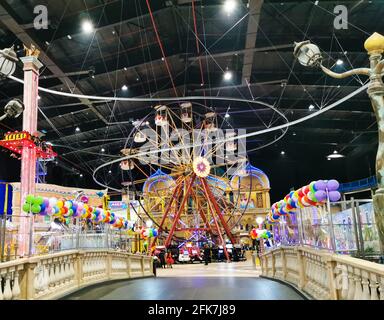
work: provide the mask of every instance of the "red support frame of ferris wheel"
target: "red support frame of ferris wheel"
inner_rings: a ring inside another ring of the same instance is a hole
[[[153,249],[155,245],[157,239],[160,235],[160,234],[163,230],[162,228],[165,221],[172,206],[174,200],[178,198],[180,196],[182,183],[180,183],[175,189],[169,202],[165,212],[162,218],[160,225],[159,224],[158,234],[153,240],[151,245],[150,248],[152,252],[154,251]]]
[[[200,178],[201,181],[203,186],[204,192],[206,195],[208,201],[208,205],[210,206],[212,213],[212,215],[218,234],[223,246],[224,253],[228,262],[230,262],[231,261],[229,257],[225,242],[223,238],[222,234],[220,230],[220,227],[215,216],[215,211],[217,215],[218,214],[219,214],[215,207],[214,202],[217,206],[217,204],[204,178]]]
[[[167,247],[169,246],[174,233],[176,228],[176,226],[180,218],[181,214],[184,209],[186,201],[187,201],[188,197],[191,192],[192,187],[196,177],[196,174],[193,173],[185,195],[181,203],[178,211],[174,219],[172,226],[165,243],[165,247]]]
[[[218,216],[223,227],[232,244],[235,244],[235,240],[227,224],[220,211],[220,209],[208,185],[205,179],[206,178],[200,178],[201,181],[205,192],[207,197],[210,201],[212,204],[214,208],[214,210]]]

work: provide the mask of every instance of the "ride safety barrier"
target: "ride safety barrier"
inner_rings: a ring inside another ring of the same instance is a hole
[[[87,251],[73,250],[58,253],[31,257],[0,263],[0,300],[15,300],[19,299],[38,300],[57,299],[87,286],[112,280],[118,280],[154,276],[153,270],[152,257],[110,250],[93,250]]]
[[[263,277],[280,280],[290,284],[305,293],[318,300],[384,300],[384,265],[379,264],[360,259],[338,254],[334,254],[324,250],[316,250],[299,246],[297,247],[281,247],[267,251],[260,256]]]

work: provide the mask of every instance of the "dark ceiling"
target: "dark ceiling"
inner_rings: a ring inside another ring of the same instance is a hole
[[[145,0],[65,0],[61,1],[21,0],[0,0],[0,48],[8,47],[13,44],[20,50],[23,43],[34,43],[43,52],[40,58],[44,65],[40,80],[40,86],[61,91],[103,96],[142,97],[163,97],[200,95],[234,97],[259,100],[275,106],[291,121],[310,114],[309,105],[314,105],[316,110],[335,101],[359,88],[366,79],[353,78],[342,80],[331,79],[316,69],[301,67],[292,55],[294,41],[311,40],[324,50],[324,64],[336,71],[369,65],[363,46],[365,39],[374,32],[384,33],[382,20],[384,9],[384,1],[316,1],[239,1],[235,12],[228,16],[223,11],[223,0],[195,1],[195,21],[192,9],[192,0],[149,0],[158,34],[158,40]],[[344,182],[374,174],[374,161],[377,144],[377,127],[368,97],[362,93],[335,108],[313,119],[290,128],[281,140],[251,154],[252,163],[270,175],[273,196],[276,200],[292,187],[299,187],[313,179],[337,178]],[[95,187],[91,177],[94,168],[118,154],[133,127],[132,121],[142,118],[151,110],[151,104],[124,102],[107,102],[68,98],[41,93],[38,130],[46,132],[46,140],[52,142],[60,155],[57,162],[49,165],[48,182],[62,184]],[[281,123],[272,112],[258,105],[253,109],[247,104],[231,104],[229,124],[237,128],[246,128],[250,131],[264,128],[262,123]],[[9,80],[3,80],[0,84],[0,98],[3,105],[12,97],[21,97],[22,86]],[[49,29],[36,31],[33,26],[35,5],[46,5],[49,13]],[[0,178],[7,180],[18,180],[18,161],[9,159],[3,154],[0,160],[7,164],[0,171]],[[334,6],[342,4],[348,8],[348,29],[334,29]],[[248,141],[247,147],[251,149],[272,140],[270,134]],[[230,103],[208,101],[207,105],[223,115]],[[94,34],[85,34],[80,26],[84,19],[91,19],[95,26]],[[21,120],[3,122],[0,130],[21,129]],[[347,156],[343,159],[327,161],[326,156],[336,150]],[[223,72],[227,67],[235,75],[230,82],[223,81]],[[194,21],[196,25],[199,46],[197,50]],[[166,58],[163,62],[159,39]],[[334,63],[339,59],[344,60],[343,66]],[[127,92],[121,89],[123,85],[129,86]],[[22,76],[20,67],[16,76]],[[85,177],[79,178],[80,171]]]

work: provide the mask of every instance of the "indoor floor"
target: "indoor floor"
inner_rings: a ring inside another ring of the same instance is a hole
[[[150,278],[115,282],[104,285],[90,287],[83,289],[62,299],[77,300],[195,300],[300,300],[305,299],[290,287],[278,282],[259,277],[260,271],[256,269],[252,266],[252,262],[248,260],[247,262],[229,263],[212,263],[207,266],[199,263],[182,265],[180,264],[174,265],[172,269],[157,269],[157,278]]]

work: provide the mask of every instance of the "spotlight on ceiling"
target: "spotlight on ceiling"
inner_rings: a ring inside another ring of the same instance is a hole
[[[83,174],[80,174],[80,178],[84,177],[83,176]]]
[[[229,16],[236,8],[237,4],[235,0],[226,0],[224,3],[223,8],[225,13]]]
[[[103,149],[102,147],[101,152],[104,153],[105,151],[104,147]]]
[[[308,108],[311,112],[312,111],[315,109],[315,106],[311,104]]]
[[[225,118],[229,118],[230,116],[229,112],[228,114],[227,112],[225,115]]]
[[[344,158],[345,156],[346,155],[339,154],[338,151],[334,150],[333,153],[327,156],[328,159],[333,159]]]
[[[281,151],[281,155],[285,155],[285,151]]]
[[[227,70],[228,71],[225,71],[223,76],[224,78],[224,80],[229,81],[231,80],[233,76],[232,72]]]
[[[92,33],[94,31],[94,27],[92,22],[89,20],[84,20],[82,24],[82,28],[83,32],[87,33],[88,34]]]
[[[340,59],[339,58],[336,62],[336,65],[343,65],[344,61]]]
[[[79,127],[76,127],[75,131],[78,132],[80,132],[81,131]]]
[[[113,172],[110,170],[107,172],[110,174]]]
[[[128,86],[127,85],[123,85],[122,88],[123,91],[127,91],[128,90]]]

